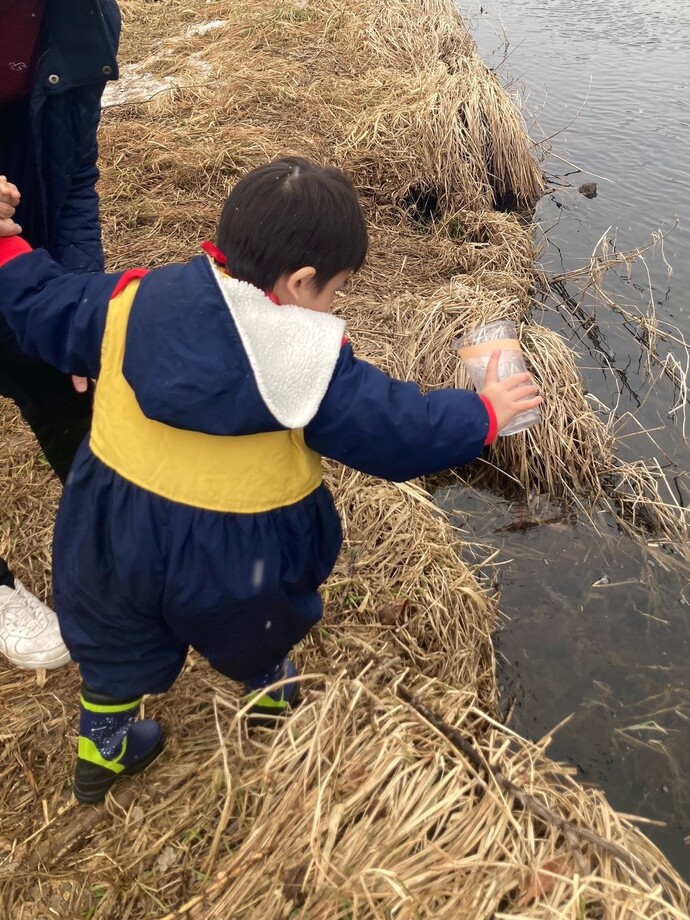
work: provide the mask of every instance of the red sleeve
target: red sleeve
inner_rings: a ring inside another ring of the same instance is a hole
[[[13,236],[0,238],[0,267],[20,255],[33,251],[31,246],[20,236]]]
[[[493,405],[485,396],[479,395],[486,409],[489,416],[489,429],[484,444],[487,445],[491,444],[496,438],[498,434],[498,426],[496,414]]]

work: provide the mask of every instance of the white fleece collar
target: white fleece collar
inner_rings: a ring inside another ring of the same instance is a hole
[[[271,302],[262,291],[252,285],[224,275],[213,266],[213,274],[234,321],[256,380],[257,387],[268,409],[280,424],[289,429],[304,428],[315,415],[330,383],[340,351],[345,325],[344,321],[329,314],[316,312],[292,305],[277,305]]]

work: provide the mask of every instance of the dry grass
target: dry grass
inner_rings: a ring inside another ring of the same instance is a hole
[[[584,789],[542,751],[494,722],[496,686],[490,634],[496,623],[496,600],[482,589],[455,535],[419,483],[395,486],[331,466],[327,472],[346,525],[344,550],[325,591],[327,617],[296,655],[304,675],[305,703],[278,732],[247,735],[234,688],[193,655],[171,693],[146,702],[147,713],[164,721],[170,739],[164,757],[145,775],[118,789],[101,808],[79,808],[70,797],[69,784],[76,739],[77,672],[70,667],[41,678],[8,667],[0,671],[3,724],[0,730],[0,903],[10,920],[62,917],[95,920],[225,920],[417,918],[688,918],[688,892],[656,849],[595,791]],[[417,379],[430,388],[462,381],[452,342],[464,328],[485,319],[513,318],[546,397],[544,424],[529,434],[502,441],[471,475],[492,477],[499,486],[546,492],[591,508],[608,490],[606,476],[618,468],[610,433],[585,401],[573,356],[554,334],[528,322],[535,273],[529,210],[541,191],[541,177],[515,106],[477,56],[451,0],[319,0],[303,3],[121,0],[126,28],[121,58],[141,100],[154,80],[178,83],[146,103],[112,105],[102,129],[102,194],[106,247],[112,268],[186,259],[212,231],[224,194],[240,173],[274,155],[293,152],[343,165],[360,188],[372,232],[372,255],[341,306],[357,351],[398,376]],[[46,594],[49,534],[58,492],[28,435],[5,404],[0,419],[5,476],[0,477],[0,546],[35,590]],[[467,756],[396,692],[400,681],[459,731],[479,761]],[[635,498],[649,471],[626,468],[621,494]],[[663,510],[665,525],[682,533],[683,521]]]

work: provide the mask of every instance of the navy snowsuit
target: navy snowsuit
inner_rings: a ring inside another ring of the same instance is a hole
[[[73,275],[64,272],[44,251],[24,252],[21,241],[1,241],[0,305],[23,348],[64,371],[98,377],[91,436],[80,449],[67,482],[57,520],[54,545],[55,601],[63,637],[90,688],[120,699],[167,690],[181,669],[189,646],[195,647],[223,674],[242,681],[274,667],[323,615],[319,587],[331,571],[341,545],[340,523],[330,493],[322,482],[321,455],[389,480],[404,480],[472,461],[496,430],[492,411],[475,392],[447,388],[423,395],[414,383],[397,381],[356,356],[343,334],[344,323],[332,315],[276,304],[257,288],[226,276],[205,256],[145,273]]]

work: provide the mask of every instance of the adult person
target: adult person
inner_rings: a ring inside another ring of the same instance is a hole
[[[103,258],[96,188],[97,133],[101,98],[107,80],[117,79],[116,55],[120,31],[120,13],[115,0],[0,0],[0,172],[22,189],[22,197],[14,217],[32,246],[46,249],[64,268],[78,273],[103,270]],[[5,320],[0,316],[0,395],[13,400],[35,435],[51,467],[63,484],[78,446],[90,427],[92,404],[89,382],[82,378],[72,378],[35,359],[24,356]],[[28,668],[55,668],[70,661],[54,612],[30,593],[0,557],[0,651],[14,664]],[[0,211],[0,221],[13,219]]]

